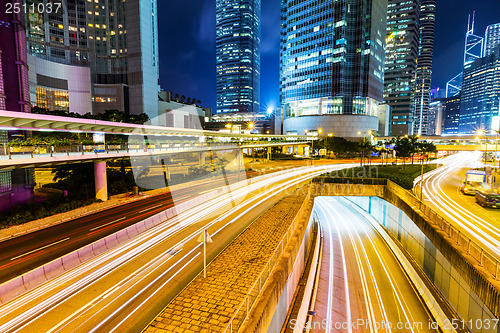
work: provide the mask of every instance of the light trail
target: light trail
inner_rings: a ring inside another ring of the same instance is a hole
[[[500,229],[497,225],[478,216],[471,211],[459,204],[451,197],[446,193],[443,187],[447,180],[460,169],[469,166],[474,159],[477,158],[477,154],[466,153],[462,153],[451,156],[444,160],[446,166],[430,172],[424,184],[424,197],[440,210],[440,212],[448,218],[450,222],[453,222],[455,226],[475,241],[484,245],[498,258],[500,258]]]
[[[315,201],[315,207],[323,229],[326,229],[325,235],[330,237],[331,243],[333,234],[330,225],[336,229],[341,254],[342,262],[355,262],[347,266],[343,265],[344,283],[348,281],[351,286],[350,290],[362,290],[350,294],[346,288],[346,299],[358,300],[351,306],[358,306],[358,311],[362,305],[366,312],[366,322],[374,324],[364,326],[360,329],[369,332],[392,332],[403,331],[395,325],[403,323],[409,325],[403,328],[405,332],[428,332],[432,330],[427,326],[430,318],[426,308],[392,252],[362,214],[352,208],[350,203],[345,198],[317,197]],[[328,301],[327,312],[341,311],[338,302],[332,305]],[[333,293],[334,286],[331,286],[328,297]],[[376,325],[376,324],[385,323],[390,325]],[[362,299],[356,299],[362,294]],[[417,326],[413,323],[423,323]],[[334,255],[331,249],[330,256]],[[355,319],[351,321],[357,323]]]
[[[52,243],[39,248],[33,250],[22,254],[22,255],[17,256],[10,259],[11,261],[28,255],[33,253],[55,245],[63,242],[70,239],[69,237],[63,239]]]
[[[283,190],[289,189],[304,181],[327,171],[348,167],[353,165],[344,165],[340,166],[329,166],[307,167],[292,172],[288,171],[262,176],[258,179],[254,179],[250,185],[238,189],[198,206],[163,223],[147,231],[133,239],[91,260],[0,307],[0,318],[10,318],[0,326],[0,332],[19,331],[48,313],[61,303],[73,297],[77,297],[84,290],[105,278],[118,269],[189,226],[193,226],[199,221],[234,201],[246,199],[248,193],[259,191],[255,196],[247,200],[245,204],[250,206],[214,233],[214,235],[227,226],[262,203],[271,195]],[[147,279],[151,279],[167,263],[174,257],[167,250],[163,254],[152,259],[146,264],[103,291],[89,303],[77,309],[76,313],[68,313],[66,318],[62,318],[60,322],[51,328],[52,332],[64,330],[69,324],[101,306],[99,310],[91,316],[95,317],[108,307],[112,307],[112,303],[129,292]],[[204,226],[199,226],[185,238],[169,248],[175,249],[198,236],[201,231],[223,221],[238,211],[235,207]],[[199,248],[199,244],[190,251],[172,263],[171,268],[183,260],[192,260],[193,251]],[[15,312],[22,306],[30,303],[30,307],[20,314]],[[161,288],[154,290],[143,288],[141,293],[157,293]],[[97,324],[99,328],[113,316],[107,316],[105,320]],[[88,322],[96,322],[90,316],[80,326]],[[100,303],[108,300],[113,300],[106,305]],[[113,330],[117,328],[126,320],[122,320]],[[136,308],[126,317],[128,318],[135,312]],[[115,315],[119,312],[112,310]]]

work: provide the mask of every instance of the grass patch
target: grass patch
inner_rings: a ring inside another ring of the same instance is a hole
[[[421,165],[415,164],[413,165],[375,165],[351,168],[332,172],[325,175],[327,177],[346,178],[344,177],[361,178],[385,178],[390,180],[402,187],[408,190],[412,190],[414,180],[421,175]],[[424,173],[434,170],[438,167],[436,164],[426,164],[424,167]]]

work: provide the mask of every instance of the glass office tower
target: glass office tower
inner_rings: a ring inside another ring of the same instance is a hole
[[[414,90],[414,108],[415,112],[414,117],[414,124],[413,133],[420,135],[427,135],[435,131],[429,118],[429,108],[431,96],[431,86],[434,34],[436,7],[436,0],[421,0],[420,13],[420,21],[419,32],[420,30],[419,53],[417,63],[416,76]]]
[[[49,94],[53,96],[63,96],[60,105],[67,104],[65,109],[71,111],[71,99],[69,87],[73,78],[83,81],[82,76],[87,74],[82,71],[68,66],[57,66],[56,63],[90,68],[90,78],[92,86],[92,108],[95,114],[110,109],[115,109],[133,114],[146,113],[152,118],[157,116],[158,110],[159,72],[157,7],[156,0],[151,1],[131,0],[127,1],[117,0],[69,0],[64,2],[57,12],[27,12],[26,17],[26,28],[29,54],[53,63],[49,64],[38,61],[33,61],[39,68],[52,67],[55,78],[43,72],[44,79],[31,82],[33,98],[39,104],[40,97]],[[27,0],[28,7],[46,3],[46,0]]]
[[[496,23],[498,24],[494,24],[490,25],[486,28],[485,37],[484,56],[490,55],[498,44],[500,44],[500,23]]]
[[[321,132],[326,134],[330,131],[336,135],[341,135],[335,129],[342,124],[342,118],[333,118],[328,116],[337,115],[377,116],[378,106],[383,98],[385,28],[387,11],[387,0],[351,1],[304,1],[282,0],[281,15],[282,26],[280,46],[280,100],[285,116],[285,131],[290,133],[295,132],[314,131],[319,127],[323,127]],[[358,130],[365,131],[371,128],[359,127],[354,123],[344,136],[355,136]],[[364,122],[361,118],[357,118],[359,126]],[[314,116],[316,118],[300,118]]]
[[[419,29],[421,0],[406,1],[396,0],[389,0],[387,16],[387,43],[385,59],[385,78],[384,101],[392,107],[392,135],[398,135],[413,134],[413,129],[415,108],[414,97],[415,78],[417,67],[417,60],[419,52],[420,33]]]
[[[260,24],[261,4],[260,0],[216,0],[216,69],[217,91],[216,113],[228,113],[241,112],[248,113],[259,112],[260,105]]]
[[[462,90],[461,95],[460,116],[458,133],[463,134],[474,134],[481,131],[499,130],[500,92],[500,45],[497,45],[491,54],[472,62],[468,67],[464,69]]]

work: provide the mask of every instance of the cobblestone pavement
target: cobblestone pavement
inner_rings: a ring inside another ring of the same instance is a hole
[[[148,333],[157,332],[177,332],[182,333],[223,332],[234,314],[242,302],[276,248],[284,234],[298,212],[306,197],[299,190],[300,194],[294,193],[286,197],[262,215],[227,247],[207,268],[207,278],[203,279],[203,274],[199,275],[178,295],[169,304],[144,332]]]

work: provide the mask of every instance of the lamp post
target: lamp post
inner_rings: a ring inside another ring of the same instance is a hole
[[[330,158],[329,142],[329,139],[328,138],[333,137],[333,133],[328,133],[328,135],[326,141],[327,139],[326,143],[327,143],[326,145],[328,150],[329,158]]]
[[[363,161],[365,150],[366,138],[366,134],[372,135],[372,131],[370,130],[366,132],[364,132],[358,131],[358,135],[364,134],[363,135],[363,141],[362,154],[360,164],[361,167],[363,165]],[[367,158],[368,160],[368,157]]]
[[[478,133],[480,135],[484,135],[485,137],[485,149],[483,161],[484,161],[484,166],[486,169],[487,157],[487,146],[488,142],[487,137],[484,130],[478,130],[477,134]]]

